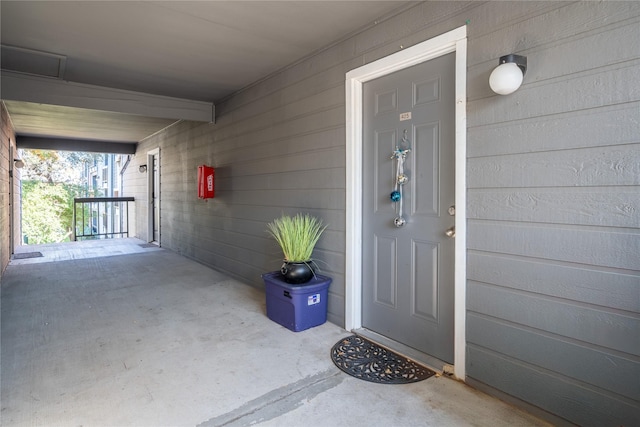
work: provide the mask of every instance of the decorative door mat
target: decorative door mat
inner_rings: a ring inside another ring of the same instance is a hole
[[[27,259],[32,258],[43,257],[43,254],[40,252],[30,252],[26,253],[13,254],[13,259]]]
[[[347,374],[366,381],[384,384],[403,384],[421,381],[435,375],[435,372],[361,337],[353,335],[342,339],[333,346],[331,356],[335,365]]]

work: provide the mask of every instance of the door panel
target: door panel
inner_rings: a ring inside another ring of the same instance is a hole
[[[374,186],[374,190],[375,194],[381,194],[385,192],[393,181],[393,171],[388,168],[381,169],[381,165],[386,165],[385,160],[390,156],[389,145],[391,141],[396,141],[397,135],[396,129],[382,130],[375,132],[374,143],[374,153],[375,159],[373,165],[373,176],[375,177]],[[378,198],[374,198],[374,211],[379,212],[381,207],[386,211],[388,208],[388,200]]]
[[[446,210],[454,204],[455,124],[455,54],[451,53],[364,84],[363,145],[363,327],[449,363],[453,363],[454,263],[454,241],[444,234],[455,222]],[[393,203],[389,196],[396,183],[396,160],[391,158],[405,131],[411,145],[404,164],[404,174],[410,178],[402,187],[403,216],[407,224],[399,228],[394,225],[394,219],[398,214],[399,203]]]
[[[438,274],[437,268],[438,264],[438,245],[431,242],[423,241],[413,241],[413,254],[414,276],[411,281],[413,294],[412,300],[414,304],[412,314],[430,321],[438,321],[437,307],[438,295],[438,287],[436,286]]]
[[[377,265],[375,280],[374,284],[375,292],[374,298],[377,303],[386,305],[390,307],[396,307],[395,265],[396,255],[396,239],[386,237],[375,236],[375,251],[376,259],[381,260]]]
[[[411,153],[414,164],[413,169],[416,170],[415,163],[420,165],[419,171],[420,175],[410,188],[413,190],[413,194],[412,215],[420,215],[437,216],[440,211],[439,204],[440,179],[439,178],[439,127],[437,123],[431,123],[415,127],[415,138],[416,142]]]

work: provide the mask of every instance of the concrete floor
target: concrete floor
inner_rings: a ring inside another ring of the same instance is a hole
[[[351,426],[542,426],[548,424],[509,405],[443,376],[408,385],[381,385],[358,380],[343,373],[330,361],[330,347],[350,333],[330,323],[294,334],[265,317],[265,293],[161,248],[142,248],[136,238],[105,241],[21,247],[16,252],[42,251],[44,257],[12,261],[2,278],[1,323],[1,425],[6,426],[35,425],[58,426]]]

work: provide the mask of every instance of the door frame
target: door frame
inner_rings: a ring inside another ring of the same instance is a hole
[[[14,228],[15,224],[15,206],[14,175],[16,170],[15,163],[15,154],[12,141],[10,137],[9,142],[9,192],[8,196],[9,208],[9,254],[10,256],[14,254],[15,246],[15,232]]]
[[[454,256],[454,375],[461,380],[465,380],[466,331],[465,327],[466,317],[466,119],[467,41],[466,26],[462,26],[446,33],[350,71],[346,75],[346,213],[345,278],[345,329],[351,331],[362,327],[362,204],[363,99],[363,83],[455,51],[455,204],[456,208],[455,223],[456,234]]]
[[[160,148],[156,148],[147,152],[147,201],[148,199],[147,208],[147,242],[154,242],[154,206],[153,201],[154,181],[156,178],[154,172],[155,165],[154,164],[154,156],[157,156],[157,167],[158,171],[157,182],[158,189],[160,189]],[[160,224],[157,224],[158,230],[158,239],[156,243],[160,246],[161,233]],[[158,194],[156,199],[158,211],[160,212],[160,194]]]

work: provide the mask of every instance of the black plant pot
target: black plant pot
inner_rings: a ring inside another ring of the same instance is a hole
[[[280,271],[284,277],[284,282],[291,284],[301,284],[309,281],[315,276],[315,270],[313,261],[303,262],[287,262],[285,261],[282,266]]]

